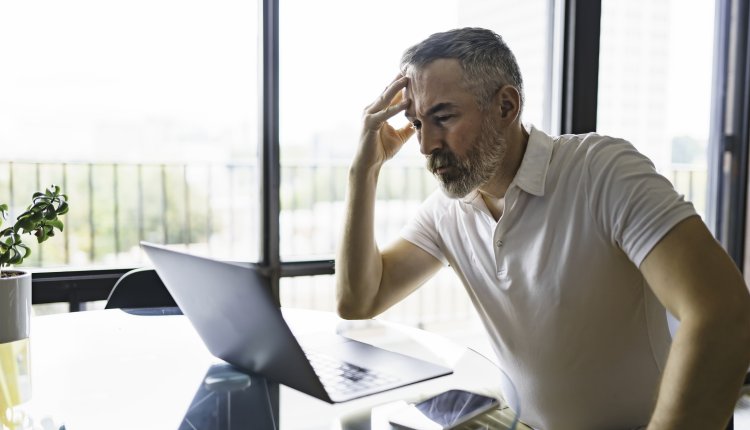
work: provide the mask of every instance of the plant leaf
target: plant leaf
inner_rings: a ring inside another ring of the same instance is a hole
[[[68,212],[69,207],[67,202],[62,202],[56,211],[58,215],[63,215]]]
[[[19,264],[23,261],[23,257],[20,252],[17,249],[13,248],[11,249],[12,255],[9,261],[10,264]]]
[[[27,218],[23,220],[16,223],[16,227],[20,230],[22,229],[23,231],[28,233],[29,232],[33,230],[35,230],[34,229],[35,224],[31,219]]]
[[[24,259],[31,255],[31,249],[27,246],[24,244],[19,244],[18,247],[24,250],[24,254],[22,258]]]
[[[54,219],[54,220],[47,221],[49,225],[53,226],[62,232],[63,230],[63,223],[62,221],[58,219]]]

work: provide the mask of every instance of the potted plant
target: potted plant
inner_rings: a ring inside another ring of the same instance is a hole
[[[61,193],[60,187],[53,185],[43,192],[35,192],[32,197],[32,203],[27,210],[18,216],[14,225],[0,230],[0,428],[16,428],[22,419],[22,414],[16,417],[14,411],[14,407],[28,400],[31,395],[29,347],[28,343],[31,311],[31,273],[15,269],[7,270],[8,266],[19,264],[31,254],[29,247],[22,242],[22,235],[34,235],[40,244],[55,235],[55,230],[63,231],[63,223],[57,218],[68,211],[67,195]],[[8,215],[8,204],[0,204],[0,228]]]
[[[59,186],[52,185],[43,192],[35,192],[32,197],[32,203],[27,210],[18,216],[14,225],[0,230],[0,343],[14,341],[28,337],[28,333],[31,304],[31,273],[16,269],[7,269],[9,266],[19,264],[32,253],[29,247],[23,243],[23,235],[34,235],[40,244],[55,235],[55,230],[63,231],[63,223],[58,217],[68,212],[67,196],[62,194]],[[0,228],[8,215],[8,204],[0,204]]]

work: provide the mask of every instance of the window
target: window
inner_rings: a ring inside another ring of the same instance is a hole
[[[274,2],[142,0],[121,4],[74,0],[63,2],[11,3],[0,5],[0,55],[7,66],[0,69],[0,192],[12,205],[12,217],[20,212],[33,191],[50,183],[61,184],[71,199],[64,236],[35,251],[26,264],[56,270],[135,267],[147,264],[137,246],[140,240],[171,244],[198,253],[224,259],[258,261],[261,203],[257,157],[259,136],[259,84],[263,64],[258,51],[260,11],[270,6],[279,7],[281,191],[280,254],[285,262],[332,256],[337,243],[348,167],[358,138],[361,111],[395,75],[402,51],[432,33],[462,26],[488,26],[503,36],[516,54],[524,76],[526,96],[524,120],[548,130],[551,1],[424,0],[404,3],[391,0],[372,4],[339,0]],[[382,174],[378,197],[378,241],[391,240],[435,186],[413,141]],[[284,290],[311,288],[317,295],[310,308],[333,302],[330,276],[284,279]],[[444,289],[456,292],[455,277],[447,271],[435,278],[433,289],[415,295],[405,307],[428,303]],[[282,291],[285,302],[304,304],[304,293],[293,297]]]
[[[537,0],[524,2],[439,0],[360,2],[340,0],[305,1],[289,0],[280,2],[280,126],[281,172],[281,256],[285,261],[332,256],[339,241],[348,168],[357,146],[363,108],[377,98],[398,72],[400,57],[404,50],[434,33],[460,27],[478,26],[492,29],[502,36],[516,55],[524,78],[526,97],[523,120],[544,128],[548,122],[548,71],[550,67],[548,15],[552,13],[547,0]],[[379,180],[376,207],[376,240],[383,245],[396,238],[401,228],[413,215],[423,201],[438,185],[424,167],[424,161],[414,137],[384,168]],[[450,269],[446,269],[418,291],[387,313],[386,318],[420,325],[471,320],[475,314],[467,296]],[[282,279],[280,290],[282,305],[332,310],[335,302],[333,277]],[[405,125],[404,116],[397,116],[392,122]]]
[[[260,213],[264,210],[259,191],[259,87],[264,63],[257,48],[266,28],[259,24],[262,10],[279,7],[279,34],[269,33],[279,49],[280,244],[281,265],[312,258],[331,258],[338,242],[348,166],[357,144],[361,112],[395,75],[402,50],[435,32],[462,26],[487,26],[502,35],[518,57],[525,83],[524,121],[551,132],[555,106],[551,106],[552,50],[553,28],[552,9],[563,10],[564,1],[459,0],[356,2],[341,0],[188,1],[138,0],[124,4],[88,0],[50,1],[0,3],[0,180],[0,201],[11,203],[13,216],[21,211],[33,191],[53,182],[63,186],[72,203],[64,234],[35,252],[26,264],[60,271],[110,267],[133,267],[145,264],[136,243],[140,240],[168,243],[220,259],[260,261]],[[714,8],[713,0],[700,0],[687,8],[678,0],[602,0],[598,131],[630,139],[704,214],[707,188],[705,152],[709,126]],[[376,237],[381,244],[391,240],[435,186],[413,140],[384,170],[378,192]],[[316,289],[330,298],[311,298],[315,308],[332,298],[331,276],[284,278],[282,289]],[[456,290],[454,277],[442,274],[410,300],[427,304],[443,287]],[[302,304],[308,299],[280,292],[284,301]]]
[[[527,104],[524,110],[524,119],[541,127],[545,119],[546,81],[549,59],[547,41],[548,2],[540,0],[526,2],[433,0],[402,2],[393,0],[371,3],[331,0],[317,1],[291,0],[280,2],[280,138],[282,165],[281,216],[281,253],[283,258],[292,259],[333,254],[341,224],[342,208],[349,164],[357,147],[362,109],[377,97],[398,72],[400,56],[404,50],[433,33],[466,26],[481,26],[493,29],[503,37],[517,56],[525,81]],[[380,180],[376,221],[378,241],[391,240],[436,184],[424,167],[424,160],[413,138],[387,166]],[[393,121],[405,123],[403,116]]]
[[[258,4],[237,0],[206,1],[140,0],[129,2],[101,2],[90,0],[65,1],[5,2],[0,6],[0,124],[0,198],[12,204],[12,217],[23,211],[33,192],[51,183],[61,184],[69,196],[71,210],[66,217],[64,238],[56,238],[35,251],[26,265],[73,268],[113,266],[134,267],[145,263],[138,247],[139,239],[177,245],[221,258],[257,260],[258,185],[256,155],[258,104]]]
[[[602,4],[600,62],[597,132],[628,139],[653,161],[657,169],[674,183],[676,188],[693,202],[700,215],[705,215],[707,189],[707,150],[711,113],[712,70],[715,0],[692,1],[689,7],[677,0],[634,0],[630,1],[604,0]]]

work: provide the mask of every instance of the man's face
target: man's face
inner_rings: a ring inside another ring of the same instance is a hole
[[[431,63],[423,69],[409,76],[410,80],[405,95],[411,102],[405,114],[415,126],[422,153],[426,155],[428,168],[438,179],[444,192],[451,198],[461,198],[488,182],[498,171],[505,154],[506,146],[501,129],[495,119],[496,110],[491,106],[484,111],[479,108],[474,93],[465,88],[462,82],[462,71],[457,59],[440,59]]]

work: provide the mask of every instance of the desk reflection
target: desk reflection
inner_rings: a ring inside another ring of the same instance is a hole
[[[129,310],[112,309],[32,318],[30,349],[31,398],[13,408],[18,426],[13,429],[71,430],[162,429],[241,429],[322,430],[387,429],[388,406],[403,402],[414,402],[450,388],[459,388],[502,398],[502,372],[490,361],[478,354],[437,335],[381,321],[348,322],[331,313],[289,309],[282,310],[295,335],[313,340],[316,334],[338,334],[455,369],[454,374],[339,404],[332,405],[292,389],[237,370],[210,354],[187,319],[175,309]],[[500,420],[480,428],[512,428],[517,424],[512,404],[500,411]]]
[[[278,402],[272,401],[269,388],[270,383],[264,378],[256,375],[250,375],[240,371],[228,364],[217,364],[210,367],[198,389],[178,430],[192,430],[196,429],[207,430],[272,429],[276,428],[274,416],[278,408]]]

